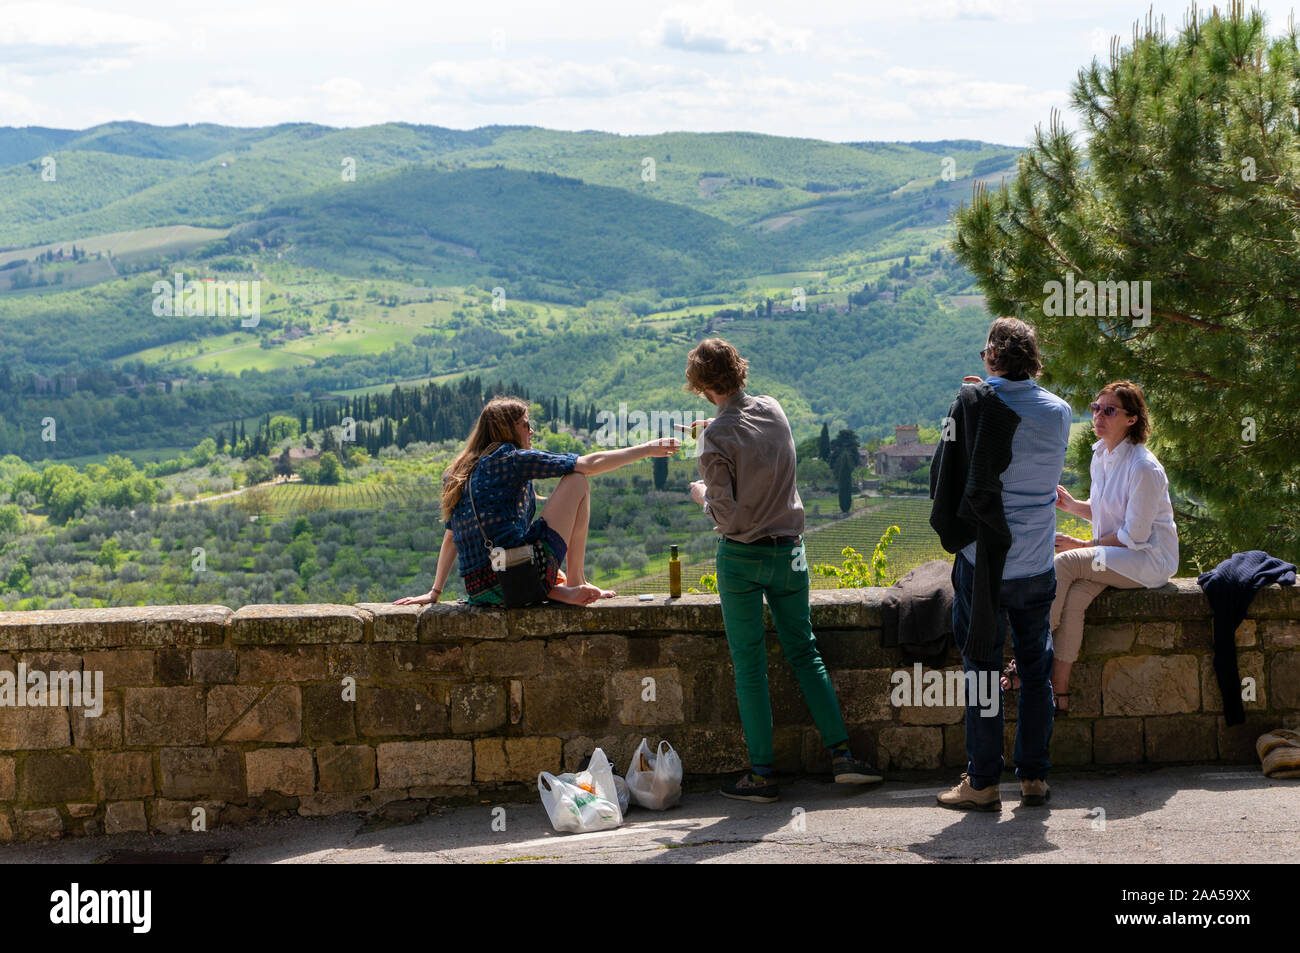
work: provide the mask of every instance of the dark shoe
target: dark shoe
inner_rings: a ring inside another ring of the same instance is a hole
[[[747,772],[736,781],[724,784],[720,790],[721,794],[730,798],[761,803],[772,803],[779,800],[779,786],[767,779]]]
[[[883,775],[867,762],[862,760],[850,757],[832,759],[832,768],[835,783],[846,784],[866,784],[877,783],[883,781]]]
[[[971,786],[968,774],[963,773],[960,783],[947,792],[937,796],[937,800],[940,805],[949,808],[962,810],[1001,811],[1001,806],[999,786],[995,783],[983,789],[976,789]]]
[[[1022,780],[1020,783],[1022,795],[1022,804],[1026,806],[1042,806],[1050,797],[1050,792],[1046,779],[1037,779],[1033,780]]]

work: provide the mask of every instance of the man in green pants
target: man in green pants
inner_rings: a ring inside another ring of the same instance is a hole
[[[773,803],[780,795],[772,776],[774,758],[772,720],[768,687],[763,601],[766,596],[786,659],[792,666],[822,739],[830,750],[836,783],[874,783],[883,778],[871,765],[852,756],[837,697],[818,650],[809,615],[809,575],[802,538],[804,511],[795,483],[796,457],[791,429],[779,402],[769,396],[751,396],[744,392],[748,364],[729,343],[717,338],[703,341],[688,354],[686,389],[705,397],[718,408],[717,416],[708,421],[699,439],[698,467],[702,480],[691,484],[692,497],[714,521],[720,538],[717,555],[718,588],[735,675],[739,709],[752,770],[722,788],[725,797]]]

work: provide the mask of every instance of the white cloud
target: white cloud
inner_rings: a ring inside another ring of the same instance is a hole
[[[809,30],[782,26],[761,13],[738,12],[730,0],[712,0],[700,5],[675,4],[663,12],[654,27],[642,34],[642,42],[648,46],[659,46],[691,52],[720,53],[763,53],[807,50],[811,34]]]
[[[1030,19],[1030,5],[1024,0],[927,0],[914,9],[921,18],[945,21],[956,20],[978,20],[1023,22]]]
[[[240,85],[208,86],[197,91],[187,102],[186,113],[193,117],[190,122],[209,122],[239,126],[259,126],[291,121],[309,121],[311,100],[301,96],[274,97],[254,92]]]
[[[176,40],[176,31],[164,21],[69,4],[23,2],[6,5],[0,21],[0,47],[17,48],[9,51],[23,58],[33,58],[52,51],[108,49],[138,50],[161,47]]]

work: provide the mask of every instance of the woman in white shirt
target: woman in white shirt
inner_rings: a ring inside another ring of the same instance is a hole
[[[1076,501],[1062,485],[1057,488],[1057,507],[1092,523],[1094,540],[1087,541],[1057,533],[1055,564],[1058,590],[1050,614],[1055,654],[1052,680],[1058,716],[1068,712],[1069,676],[1081,646],[1085,609],[1104,588],[1157,588],[1168,582],[1178,568],[1178,541],[1165,471],[1145,444],[1151,428],[1142,387],[1128,380],[1107,384],[1091,405],[1094,430],[1098,436],[1091,464],[1091,498]]]

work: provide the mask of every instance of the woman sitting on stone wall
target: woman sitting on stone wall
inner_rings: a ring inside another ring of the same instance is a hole
[[[1098,437],[1090,467],[1091,498],[1079,502],[1062,486],[1057,487],[1057,508],[1093,523],[1094,540],[1088,541],[1057,533],[1055,564],[1057,588],[1050,615],[1055,654],[1052,679],[1057,717],[1068,713],[1069,675],[1081,648],[1085,609],[1108,586],[1119,588],[1156,588],[1166,584],[1178,569],[1178,541],[1165,471],[1145,444],[1151,428],[1142,387],[1128,380],[1106,384],[1092,404],[1093,426]],[[1004,674],[1004,687],[1014,684],[1014,661]]]
[[[496,547],[511,548],[534,544],[539,554],[542,586],[550,600],[583,606],[615,594],[586,582],[584,564],[590,512],[588,475],[604,473],[645,458],[670,456],[681,447],[676,438],[660,438],[637,446],[578,455],[532,450],[528,403],[514,397],[496,397],[486,403],[463,448],[444,473],[441,509],[446,529],[431,590],[423,595],[394,600],[397,605],[438,602],[457,555],[469,602],[480,605],[503,605],[504,596],[484,538]],[[536,520],[536,499],[531,480],[562,477]],[[567,575],[559,569],[567,554]]]

